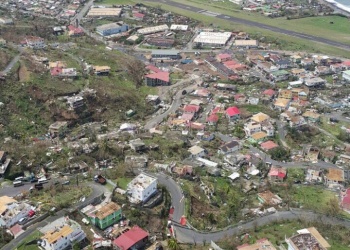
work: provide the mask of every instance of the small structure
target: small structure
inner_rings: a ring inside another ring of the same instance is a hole
[[[229,120],[230,121],[234,121],[240,119],[240,114],[241,114],[240,110],[236,107],[230,107],[226,109],[226,115]]]
[[[109,202],[109,203],[103,205],[101,204],[94,206],[90,205],[82,209],[82,211],[89,219],[92,224],[96,226],[100,229],[103,230],[110,226],[114,225],[115,223],[119,222],[122,217],[122,211],[121,207],[117,204],[113,202]]]
[[[260,146],[264,151],[268,151],[278,147],[280,146],[274,142],[270,140],[265,142],[264,142],[260,144]]]
[[[152,176],[148,175],[144,173],[141,173],[130,182],[127,186],[127,193],[129,198],[131,202],[136,203],[145,202],[149,200],[149,198],[157,192],[157,179]]]
[[[49,133],[54,136],[57,136],[62,133],[67,129],[67,126],[68,122],[66,121],[56,121],[56,122],[50,125],[49,128]]]
[[[86,238],[86,234],[78,223],[68,218],[64,218],[64,224],[57,228],[57,227],[48,231],[41,237],[42,241],[40,247],[46,250],[50,250],[63,249],[73,245],[73,243],[78,243]],[[51,222],[54,224],[56,222]],[[60,220],[62,219],[57,219]]]
[[[241,245],[237,247],[237,250],[277,250],[274,246],[269,240],[264,238],[265,239],[261,239],[257,240],[257,242],[253,244],[248,244],[248,243]]]
[[[304,112],[302,115],[303,117],[309,121],[314,122],[319,122],[320,120],[320,114],[316,113],[318,112],[313,111],[309,111],[311,110]]]
[[[67,100],[67,104],[71,107],[69,108],[76,109],[77,109],[83,106],[84,106],[84,98],[80,96],[71,96],[73,97],[68,97]]]
[[[158,105],[161,101],[158,95],[147,95],[146,98],[146,102],[153,105]]]
[[[241,147],[239,142],[235,140],[233,140],[223,145],[219,148],[218,153],[225,154],[227,154],[235,152],[239,150],[240,150]]]
[[[287,169],[285,167],[277,166],[271,166],[270,170],[268,174],[269,180],[272,182],[283,182],[287,175]]]
[[[95,75],[108,75],[111,69],[109,66],[93,66],[93,71]]]
[[[68,28],[68,35],[71,37],[76,37],[85,35],[85,33],[83,29],[82,28],[71,25],[70,25],[66,28]]]
[[[148,242],[148,238],[149,234],[138,226],[134,226],[134,227],[128,230],[123,231],[123,233],[113,241],[113,243],[114,249],[121,250],[143,249],[147,242]]]
[[[312,227],[310,228],[299,230],[297,232],[298,234],[287,239],[286,238],[286,242],[288,245],[288,250],[298,250],[311,249],[326,250],[330,248],[331,247],[329,244],[322,236],[317,230],[316,228]]]
[[[326,173],[324,178],[325,184],[326,185],[330,188],[336,187],[343,186],[345,180],[344,175],[344,171],[345,170],[341,169],[330,168],[329,170],[328,168],[328,173]]]
[[[260,203],[265,204],[272,205],[272,206],[281,204],[282,203],[282,199],[277,195],[272,193],[272,192],[268,190],[260,193],[258,193],[258,199]]]
[[[136,138],[138,139],[130,140],[129,143],[130,148],[136,152],[139,152],[145,149],[145,144],[140,138]]]
[[[206,155],[206,150],[196,145],[194,146],[193,146],[190,148],[188,150],[193,158],[202,157]]]

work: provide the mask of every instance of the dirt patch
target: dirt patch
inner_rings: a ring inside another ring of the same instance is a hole
[[[4,70],[9,62],[11,61],[11,56],[5,51],[1,51],[0,49],[0,59],[1,57],[0,64],[0,71]]]
[[[30,79],[30,73],[27,68],[22,62],[21,64],[18,71],[18,77],[20,82],[28,82]]]
[[[218,208],[216,208],[205,202],[201,201],[198,199],[192,196],[191,196],[190,202],[191,200],[191,215],[193,219],[196,218],[201,218],[203,214],[205,215],[209,213],[213,213],[218,212]]]

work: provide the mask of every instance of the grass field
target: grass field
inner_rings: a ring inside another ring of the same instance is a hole
[[[24,239],[17,247],[16,249],[19,250],[35,250],[39,249],[36,240],[40,238],[43,234],[39,231],[37,230],[35,231]]]

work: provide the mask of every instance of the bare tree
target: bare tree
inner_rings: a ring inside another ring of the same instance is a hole
[[[137,59],[129,58],[130,59],[126,60],[126,64],[127,70],[137,89],[143,85],[143,81],[145,72],[145,68],[143,63]]]

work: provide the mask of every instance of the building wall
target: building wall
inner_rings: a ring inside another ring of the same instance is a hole
[[[139,200],[143,202],[148,200],[150,196],[154,194],[156,192],[157,188],[157,180],[154,180],[150,185],[145,188],[143,188],[133,187],[131,190],[131,197],[135,199]]]
[[[123,24],[123,25],[118,27],[107,29],[99,29],[97,28],[96,32],[103,36],[107,36],[111,35],[116,34],[127,31],[128,29],[128,25]]]
[[[66,237],[62,237],[55,242],[56,243],[50,244],[46,241],[48,240],[44,240],[45,244],[41,246],[46,250],[62,250],[68,248],[68,246],[72,245],[71,243],[71,239],[75,241],[75,242],[79,242],[83,240],[86,236],[85,232],[80,228],[76,228],[73,232]]]
[[[146,85],[149,86],[165,86],[170,85],[170,82],[166,82],[159,79],[155,79],[146,77]]]
[[[114,212],[103,219],[101,221],[100,219],[96,217],[97,218],[90,218],[92,224],[93,224],[99,228],[103,230],[104,229],[120,221],[122,217],[122,211],[120,208],[119,210]]]

